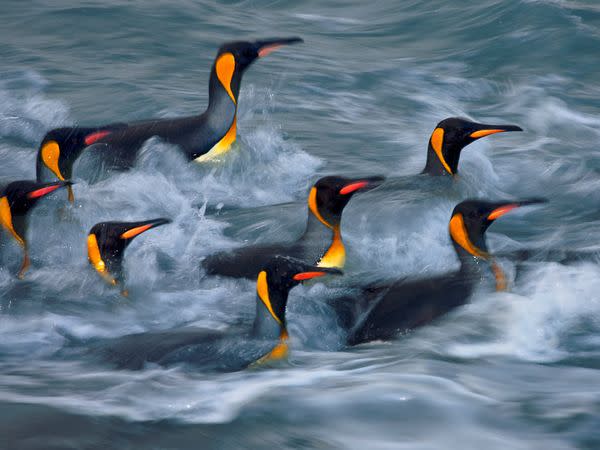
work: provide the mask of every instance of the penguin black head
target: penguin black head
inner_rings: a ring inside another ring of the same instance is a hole
[[[489,255],[485,238],[485,233],[489,226],[497,219],[501,217],[510,211],[521,206],[544,203],[545,199],[534,198],[525,200],[492,202],[476,200],[467,200],[460,203],[454,208],[449,225],[449,231],[452,241],[457,253],[463,262],[465,258],[469,259],[473,257],[484,259],[489,259]]]
[[[233,101],[236,104],[239,93],[241,78],[244,71],[257,59],[265,56],[282,46],[303,42],[302,38],[296,37],[290,38],[274,38],[256,41],[254,42],[240,41],[225,43],[219,48],[217,56],[214,63],[212,72]],[[215,90],[211,86],[211,92]],[[211,85],[212,83],[217,80],[211,80]]]
[[[518,131],[524,131],[516,125],[498,125],[482,124],[470,121],[460,118],[446,118],[437,124],[430,138],[428,148],[427,163],[422,173],[426,173],[432,175],[455,175],[457,172],[460,155],[463,148],[476,140],[489,135],[503,132]]]
[[[123,253],[125,249],[135,237],[148,230],[164,224],[171,223],[169,219],[161,218],[136,222],[102,222],[93,226],[88,235],[87,241],[88,255],[89,262],[100,275],[111,284],[116,285],[122,278],[122,265]]]
[[[96,143],[101,139],[106,137],[117,128],[125,125],[115,124],[100,128],[70,127],[55,128],[49,131],[42,140],[38,149],[36,165],[36,177],[38,181],[48,181],[56,179],[63,181],[72,177],[73,165],[85,148]],[[71,187],[68,187],[69,193],[69,201],[74,202],[73,193]]]
[[[27,224],[26,217],[27,213],[31,210],[40,199],[65,186],[69,187],[72,183],[68,181],[63,181],[46,183],[42,183],[34,181],[16,181],[7,185],[4,189],[0,190],[0,226],[9,232],[14,239],[24,248],[24,257],[23,262],[18,274],[19,279],[23,277],[30,264],[26,240]]]
[[[343,273],[339,269],[319,267],[311,264],[306,263],[296,258],[281,256],[276,256],[262,269],[258,276],[256,285],[258,298],[257,303],[259,309],[257,312],[257,319],[259,315],[260,308],[265,309],[271,318],[281,327],[285,328],[285,312],[289,291],[295,286],[299,284],[303,281],[331,274],[341,275]]]
[[[11,233],[11,234],[20,244],[24,245],[25,241],[25,224],[24,219],[29,210],[34,207],[39,200],[58,189],[71,185],[72,183],[68,181],[64,181],[44,183],[33,181],[23,180],[13,182],[7,185],[0,193],[0,224]]]
[[[332,229],[340,225],[343,210],[355,193],[372,189],[380,185],[386,179],[382,176],[376,176],[357,178],[347,178],[339,176],[328,176],[320,179],[313,185],[309,194],[308,201],[309,209],[316,218],[323,224]]]

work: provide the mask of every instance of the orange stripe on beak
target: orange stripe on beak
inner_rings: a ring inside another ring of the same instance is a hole
[[[294,275],[293,279],[297,281],[302,281],[310,279],[327,275],[327,272],[316,271],[314,272],[304,272]]]
[[[87,146],[91,145],[111,133],[110,131],[98,131],[86,136],[84,141]]]
[[[519,205],[517,204],[510,204],[498,208],[491,212],[488,216],[488,220],[494,220],[502,216],[512,210],[519,207]]]
[[[27,197],[31,199],[39,198],[48,194],[54,191],[60,187],[62,187],[59,185],[52,185],[54,186],[50,186],[43,188],[38,189],[31,192],[27,194]]]
[[[346,195],[354,192],[358,190],[363,188],[368,185],[368,181],[359,181],[361,182],[357,182],[349,184],[343,187],[339,192],[342,195]]]
[[[499,129],[490,129],[486,130],[482,130],[471,133],[470,137],[475,139],[479,138],[498,133],[504,132],[507,130]]]
[[[282,46],[281,44],[272,44],[274,45],[269,45],[261,48],[258,52],[259,57],[264,57],[276,50]]]
[[[123,239],[129,239],[134,237],[144,232],[153,227],[153,224],[149,224],[147,225],[139,226],[131,229],[123,233],[120,237]]]

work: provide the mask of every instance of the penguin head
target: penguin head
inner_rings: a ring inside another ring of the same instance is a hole
[[[72,177],[73,165],[85,148],[96,143],[110,134],[118,127],[124,127],[124,124],[115,124],[100,128],[70,127],[55,128],[49,131],[42,140],[38,149],[36,164],[36,176],[38,181],[48,181],[56,179],[63,181]],[[72,189],[69,187],[69,199],[72,203],[74,201]]]
[[[45,177],[44,170],[49,172],[57,179],[63,181],[71,177],[72,173],[72,165],[84,149],[109,133],[109,131],[100,132],[96,129],[92,128],[66,127],[52,129],[45,135],[38,149],[37,160],[37,173],[38,181]]]
[[[26,228],[24,219],[29,210],[42,198],[63,187],[70,186],[72,183],[68,181],[64,181],[44,183],[26,180],[11,182],[0,193],[0,225],[7,229],[20,244],[24,245]]]
[[[532,198],[523,200],[492,202],[477,200],[467,200],[460,203],[453,210],[449,225],[449,233],[456,251],[460,259],[475,257],[482,259],[489,259],[489,255],[485,238],[485,233],[489,226],[496,220],[512,210],[516,208],[528,205],[544,203],[547,200],[538,198]]]
[[[41,182],[24,180],[9,183],[0,195],[6,198],[11,210],[12,215],[25,215],[40,199],[61,188],[74,184],[70,181],[48,182]]]
[[[347,178],[339,176],[327,176],[318,180],[313,186],[309,194],[308,201],[309,210],[318,220],[329,228],[333,228],[339,225],[341,221],[342,211],[355,193],[372,189],[380,185],[386,179],[382,176],[376,176],[356,178]]]
[[[87,240],[88,258],[90,263],[98,273],[104,277],[109,283],[114,285],[121,281],[122,275],[122,265],[123,253],[125,249],[132,241],[137,236],[148,230],[171,222],[169,219],[161,218],[143,221],[133,222],[102,222],[93,226],[88,235]]]
[[[243,41],[238,41],[226,43],[219,48],[218,53],[213,66],[213,72],[222,86],[236,104],[239,91],[241,78],[245,70],[257,59],[265,56],[282,46],[304,42],[300,37],[292,37],[290,38],[272,38],[253,42]]]
[[[432,175],[454,175],[457,173],[459,160],[461,152],[464,147],[481,138],[490,135],[503,132],[518,131],[524,131],[516,125],[494,125],[477,123],[461,118],[452,117],[445,119],[438,123],[429,140],[427,161],[426,166],[423,172]]]
[[[285,312],[289,291],[295,286],[306,280],[321,277],[330,274],[342,275],[340,269],[319,267],[305,262],[295,258],[283,256],[276,256],[269,261],[259,274],[257,280],[257,285],[258,307],[267,311],[269,316],[278,324],[282,327],[285,327]]]

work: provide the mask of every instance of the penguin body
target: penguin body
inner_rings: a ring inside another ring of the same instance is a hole
[[[255,59],[265,56],[278,47],[303,41],[299,38],[280,38],[249,42],[240,41],[227,43],[220,47],[211,71],[209,86],[209,105],[204,113],[188,117],[147,120],[129,123],[117,123],[99,127],[85,128],[75,127],[52,130],[47,134],[39,147],[37,177],[41,180],[49,172],[59,178],[72,172],[73,163],[86,147],[94,145],[102,155],[108,169],[127,169],[133,165],[139,150],[148,139],[156,136],[165,142],[178,146],[188,159],[202,162],[217,158],[226,152],[236,140],[236,121],[238,97],[243,73]]]
[[[434,277],[421,279],[403,279],[391,282],[377,283],[360,288],[356,296],[338,298],[331,301],[341,324],[347,331],[347,344],[352,345],[375,340],[386,340],[427,323],[468,302],[474,288],[483,275],[482,269],[491,263],[494,270],[494,262],[487,250],[484,233],[492,222],[514,208],[526,205],[543,202],[539,198],[521,201],[507,202],[486,202],[475,200],[467,200],[457,205],[452,214],[449,227],[450,236],[461,265],[458,271]]]
[[[286,255],[325,267],[332,267],[343,268],[346,254],[341,232],[341,219],[343,210],[353,195],[357,192],[376,187],[383,182],[383,177],[346,178],[335,176],[328,176],[317,181],[310,191],[308,198],[308,218],[306,230],[295,242],[289,243],[257,245],[245,247],[231,251],[217,253],[209,256],[202,261],[202,266],[208,275],[218,275],[232,277],[253,279],[264,265],[275,255]]]
[[[124,369],[140,369],[149,363],[167,366],[178,364],[185,364],[204,371],[233,371],[242,370],[251,365],[284,358],[288,351],[288,338],[285,315],[289,290],[302,281],[330,274],[340,274],[340,270],[318,267],[290,257],[273,257],[259,273],[256,285],[256,313],[253,325],[250,329],[239,327],[223,331],[206,330],[201,328],[187,327],[175,330],[134,334],[99,343],[93,346],[91,351],[102,359]]]

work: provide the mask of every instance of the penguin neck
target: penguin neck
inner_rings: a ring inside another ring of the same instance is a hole
[[[470,253],[455,242],[453,242],[455,250],[461,264],[459,272],[464,276],[468,276],[473,279],[480,278],[483,274],[483,266],[488,267],[488,257],[483,254],[484,251],[487,256],[487,250],[482,248],[482,256],[477,256]]]
[[[206,112],[210,116],[222,117],[225,119],[229,119],[229,123],[232,123],[237,112],[237,107],[239,91],[239,80],[232,80],[229,87],[229,92],[219,79],[214,69],[212,69],[209,85],[209,103]]]
[[[267,308],[261,299],[257,294],[256,301],[256,313],[251,335],[255,338],[262,339],[277,340],[286,332],[285,317],[283,317],[283,322],[278,322]],[[287,301],[287,293],[285,293],[286,299],[277,299],[277,301]],[[281,294],[273,293],[274,295],[270,295],[271,299],[276,295],[283,295]]]
[[[421,173],[436,176],[449,176],[456,175],[457,171],[458,162],[460,155],[460,150],[450,149],[450,152],[448,149],[442,148],[439,155],[434,149],[430,139],[428,146],[426,165]],[[450,155],[456,155],[454,157]]]
[[[341,229],[339,221],[333,223],[327,222],[320,216],[315,215],[314,211],[309,207],[307,226],[305,231],[300,240],[306,245],[319,249],[319,253],[315,262],[322,267],[334,267],[343,268],[345,261],[345,249],[341,233]]]

